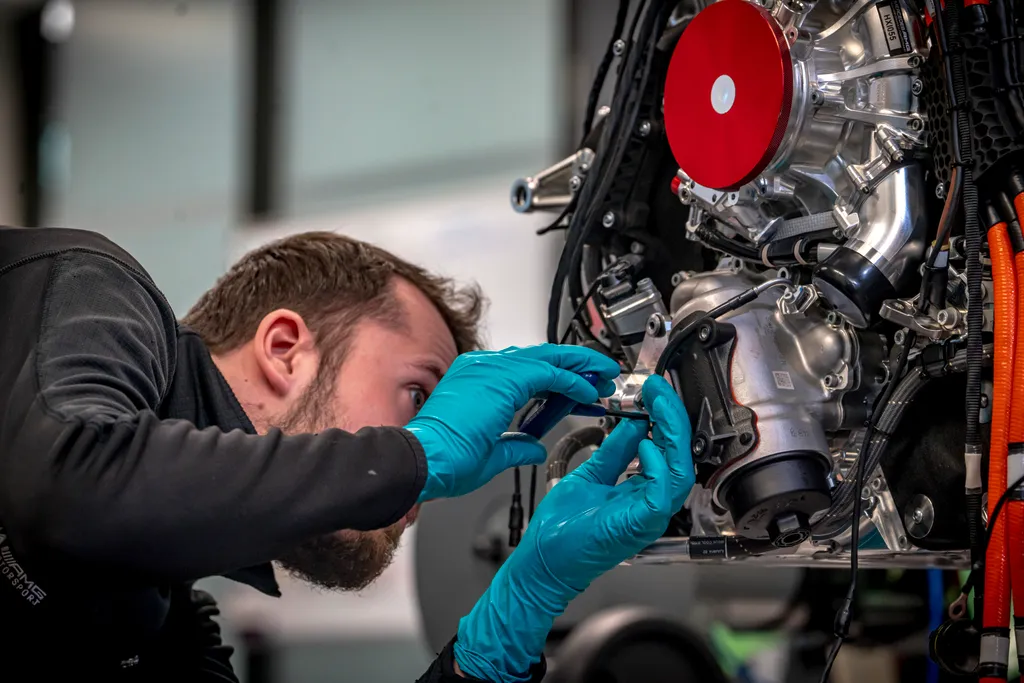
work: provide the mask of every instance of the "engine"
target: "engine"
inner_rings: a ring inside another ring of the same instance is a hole
[[[637,558],[638,562],[737,560],[806,566],[847,563],[858,551],[862,566],[968,566],[982,554],[988,515],[1024,467],[1014,461],[1009,415],[1024,408],[1010,398],[1016,326],[1014,257],[1024,250],[1017,210],[1024,207],[1024,177],[1017,170],[1024,125],[1016,19],[1007,2],[950,6],[939,13],[903,0],[720,0],[713,2],[645,2],[635,10],[630,31],[621,20],[595,83],[579,151],[550,168],[514,183],[510,199],[516,212],[559,212],[549,229],[566,236],[549,303],[548,340],[586,344],[619,359],[624,371],[607,406],[617,412],[643,410],[639,389],[647,375],[670,377],[690,416],[698,485],[664,537]],[[614,96],[599,108],[604,73],[617,72]]]

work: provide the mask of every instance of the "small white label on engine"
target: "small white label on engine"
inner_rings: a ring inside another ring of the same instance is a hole
[[[773,371],[774,380],[777,388],[781,390],[794,390],[794,387],[790,373],[785,371]]]

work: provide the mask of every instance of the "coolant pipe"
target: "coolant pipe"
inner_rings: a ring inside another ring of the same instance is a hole
[[[1022,323],[1024,316],[1024,237],[1021,233],[1020,221],[1024,218],[1024,179],[1014,173],[1015,196],[1013,203],[1017,219],[1017,225],[1009,229],[1009,236],[1014,255],[1017,303],[1016,314],[1016,339],[1013,372],[1013,385],[1011,389],[1008,441],[1007,481],[1015,481],[1024,475],[1024,331]],[[1007,502],[1008,534],[1012,542],[1009,549],[1009,557],[1011,573],[1011,586],[1016,599],[1014,603],[1014,633],[1017,647],[1018,667],[1024,672],[1024,500],[1019,489],[1011,494]]]
[[[1007,448],[1016,336],[1016,277],[1011,246],[1005,222],[1000,221],[989,227],[988,238],[995,294],[995,354],[993,376],[992,422],[989,455],[988,500],[989,519],[995,518],[994,509],[1007,485]],[[981,681],[1006,681],[1008,668],[1010,583],[1006,519],[996,516],[985,558],[985,589],[983,606],[981,647],[978,673]]]

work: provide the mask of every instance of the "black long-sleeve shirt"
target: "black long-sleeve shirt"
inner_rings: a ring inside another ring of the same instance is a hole
[[[276,596],[277,588],[269,562],[304,539],[342,529],[367,530],[385,527],[401,518],[415,503],[426,477],[424,451],[412,435],[401,428],[365,428],[353,434],[335,429],[312,435],[257,434],[198,336],[177,324],[170,305],[132,256],[98,234],[72,230],[0,229],[0,616],[0,651],[5,662],[24,660],[33,674],[74,661],[75,670],[150,681],[173,660],[190,667],[186,680],[232,680],[225,650],[209,628],[214,610],[189,584],[206,576],[225,575]],[[454,680],[449,645],[422,680]],[[74,653],[69,659],[44,661],[43,653]]]

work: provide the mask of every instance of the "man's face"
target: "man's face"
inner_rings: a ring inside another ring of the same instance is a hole
[[[353,332],[343,364],[337,372],[322,372],[290,410],[274,422],[284,433],[308,433],[336,427],[351,432],[370,426],[404,426],[413,418],[457,355],[454,340],[439,312],[425,295],[405,280],[396,280],[394,287],[396,302],[404,311],[405,329],[401,330],[373,320],[362,321]],[[341,531],[306,542],[279,559],[281,564],[298,577],[322,588],[356,590],[366,587],[389,565],[405,528],[415,521],[418,510],[416,505],[406,516],[388,528],[369,532]]]

